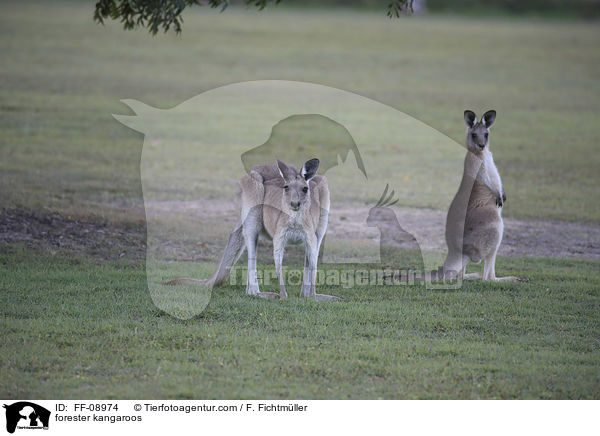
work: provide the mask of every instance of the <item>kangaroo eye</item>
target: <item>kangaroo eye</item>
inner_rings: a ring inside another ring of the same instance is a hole
[[[308,187],[304,187],[303,190],[304,193],[307,193],[308,191]]]
[[[484,135],[485,138],[487,139],[489,135],[490,134],[486,132]]]
[[[477,139],[477,135],[474,133],[472,133],[471,136],[473,140],[476,140]]]

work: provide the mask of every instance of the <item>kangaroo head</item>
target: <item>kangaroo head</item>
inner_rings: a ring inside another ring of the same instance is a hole
[[[496,110],[490,110],[485,112],[480,121],[478,121],[475,113],[469,110],[465,110],[464,115],[464,119],[467,126],[467,134],[466,143],[468,150],[474,153],[480,153],[487,147],[489,147],[489,131],[495,120],[496,116]]]
[[[309,180],[316,175],[319,165],[319,159],[311,159],[304,163],[301,172],[294,167],[285,163],[277,158],[277,164],[280,174],[284,181],[282,204],[282,211],[290,210],[294,212],[298,211],[304,206],[310,204],[310,197]]]
[[[387,195],[389,184],[386,184],[383,194],[376,205],[370,209],[369,214],[366,221],[368,226],[373,227],[382,224],[393,224],[396,220],[396,216],[393,210],[388,207],[397,203],[399,199],[392,200],[395,193],[394,189],[389,195]]]

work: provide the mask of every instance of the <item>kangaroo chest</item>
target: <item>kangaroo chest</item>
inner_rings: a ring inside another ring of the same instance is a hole
[[[303,222],[302,216],[297,215],[295,216],[291,216],[287,218],[287,224],[283,229],[283,236],[286,241],[293,244],[305,242],[306,238],[306,226]]]
[[[303,243],[306,239],[307,232],[311,226],[306,222],[305,217],[300,213],[292,215],[288,215],[285,213],[265,206],[263,225],[263,233],[270,238],[279,237],[283,238],[286,242],[293,243]]]

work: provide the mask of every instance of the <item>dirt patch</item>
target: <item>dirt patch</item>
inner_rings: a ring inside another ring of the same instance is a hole
[[[600,226],[596,225],[567,222],[545,221],[526,221],[509,218],[504,218],[504,233],[499,255],[509,257],[544,257],[567,258],[600,259]],[[429,209],[395,208],[396,214],[402,226],[407,229],[423,229],[443,234],[446,212]],[[352,206],[342,205],[329,223],[328,234],[350,235],[358,230],[357,224],[361,224],[356,215],[364,215],[360,210],[360,206]],[[433,246],[427,247],[421,246],[425,249],[437,248]]]
[[[126,259],[138,261],[144,259],[146,250],[144,225],[120,227],[116,227],[107,223],[92,222],[85,219],[74,220],[63,217],[55,213],[45,213],[30,210],[1,208],[0,213],[0,244],[23,243],[32,248],[39,249],[55,254],[61,251],[75,252],[84,255],[109,260]]]
[[[500,256],[517,257],[523,256],[538,257],[600,259],[600,226],[585,224],[565,222],[531,221],[524,221],[506,218],[504,236],[499,252]]]
[[[0,213],[0,244],[24,243],[33,248],[48,250],[52,253],[67,251],[109,260],[127,259],[141,261],[145,258],[146,246],[146,230],[144,224],[123,226],[116,226],[109,223],[94,222],[83,219],[69,219],[58,214],[20,209],[1,208]],[[527,221],[505,218],[505,232],[499,255],[511,257],[543,257],[600,259],[600,225],[542,221]],[[209,219],[233,224],[237,221],[235,204],[228,201],[208,200],[165,204],[164,209],[174,213],[192,213],[203,219]],[[327,235],[342,238],[355,232],[361,207],[354,205],[336,205],[336,214],[332,214]],[[441,225],[443,212],[425,209],[396,208],[400,223],[411,229],[418,225],[428,229]],[[185,254],[187,247],[164,240],[165,246],[180,252],[188,260],[205,260],[218,255],[223,247],[196,245],[191,253]]]

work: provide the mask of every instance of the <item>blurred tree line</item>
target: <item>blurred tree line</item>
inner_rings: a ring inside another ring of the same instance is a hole
[[[93,20],[102,24],[106,18],[120,21],[126,30],[142,27],[147,28],[154,35],[160,30],[166,31],[173,29],[177,33],[181,32],[183,20],[182,15],[185,8],[192,6],[206,6],[224,10],[231,4],[241,4],[262,9],[272,4],[284,3],[296,7],[348,7],[378,9],[384,10],[391,19],[405,13],[444,12],[474,14],[506,13],[513,14],[530,14],[594,18],[600,16],[600,0],[215,0],[96,0]]]
[[[422,8],[430,12],[450,12],[460,14],[495,14],[499,13],[508,14],[537,14],[541,15],[592,18],[600,17],[600,0],[423,0],[419,1],[415,0],[414,5],[415,13]],[[284,3],[296,6],[326,6],[335,7],[350,6],[374,9],[384,9],[389,2],[378,0],[283,0]]]

